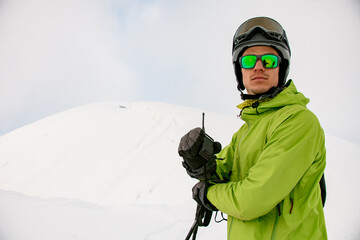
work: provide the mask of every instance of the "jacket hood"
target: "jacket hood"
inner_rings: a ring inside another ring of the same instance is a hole
[[[242,109],[241,117],[245,120],[247,115],[257,115],[268,111],[274,109],[281,108],[285,106],[291,105],[298,104],[304,107],[308,104],[310,100],[303,95],[302,93],[298,92],[294,83],[291,79],[289,81],[283,91],[279,93],[276,97],[272,98],[268,98],[261,100],[247,100],[241,104],[237,106],[240,109]]]

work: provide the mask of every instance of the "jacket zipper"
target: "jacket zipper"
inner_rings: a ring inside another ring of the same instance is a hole
[[[251,127],[249,122],[244,120],[248,127],[247,131],[246,132],[239,141],[238,148],[239,150],[240,148],[240,146],[243,139],[248,133],[250,131],[250,127]],[[231,238],[230,235],[231,237],[231,233],[234,219],[232,216],[228,232],[228,240],[232,239]],[[242,109],[239,115],[242,119]]]

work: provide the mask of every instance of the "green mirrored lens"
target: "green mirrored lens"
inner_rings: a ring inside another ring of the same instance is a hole
[[[264,67],[267,68],[276,68],[278,65],[278,57],[274,55],[263,55],[261,59],[262,62]]]
[[[242,68],[253,68],[255,66],[257,58],[255,55],[248,55],[241,58],[241,64]]]
[[[246,69],[250,69],[255,67],[257,61],[260,60],[264,68],[277,68],[280,60],[278,56],[271,54],[266,54],[264,55],[247,55],[240,58],[241,63],[241,67]]]

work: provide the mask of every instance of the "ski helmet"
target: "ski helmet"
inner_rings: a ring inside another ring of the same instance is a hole
[[[247,48],[254,46],[269,46],[275,49],[279,53],[281,60],[279,72],[279,83],[278,87],[283,87],[285,83],[289,70],[290,61],[291,53],[287,37],[285,31],[279,23],[273,19],[266,17],[256,17],[248,20],[241,24],[235,33],[233,38],[232,55],[232,59],[234,67],[236,77],[238,84],[238,90],[240,91],[245,89],[243,82],[240,63],[239,64],[239,59]]]

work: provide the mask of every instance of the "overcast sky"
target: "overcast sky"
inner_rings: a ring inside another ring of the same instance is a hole
[[[231,62],[232,37],[237,27],[248,18],[256,16],[269,16],[280,22],[287,32],[292,52],[292,59],[289,77],[293,79],[298,89],[311,99],[309,107],[318,117],[326,132],[360,144],[360,137],[358,95],[360,84],[358,60],[360,53],[360,4],[358,0],[249,1],[227,0],[181,0],[174,1],[156,0],[50,0],[0,0],[0,135],[55,113],[87,103],[110,101],[132,102],[137,101],[159,101],[177,104],[235,116],[239,112],[235,106],[241,102]]]

